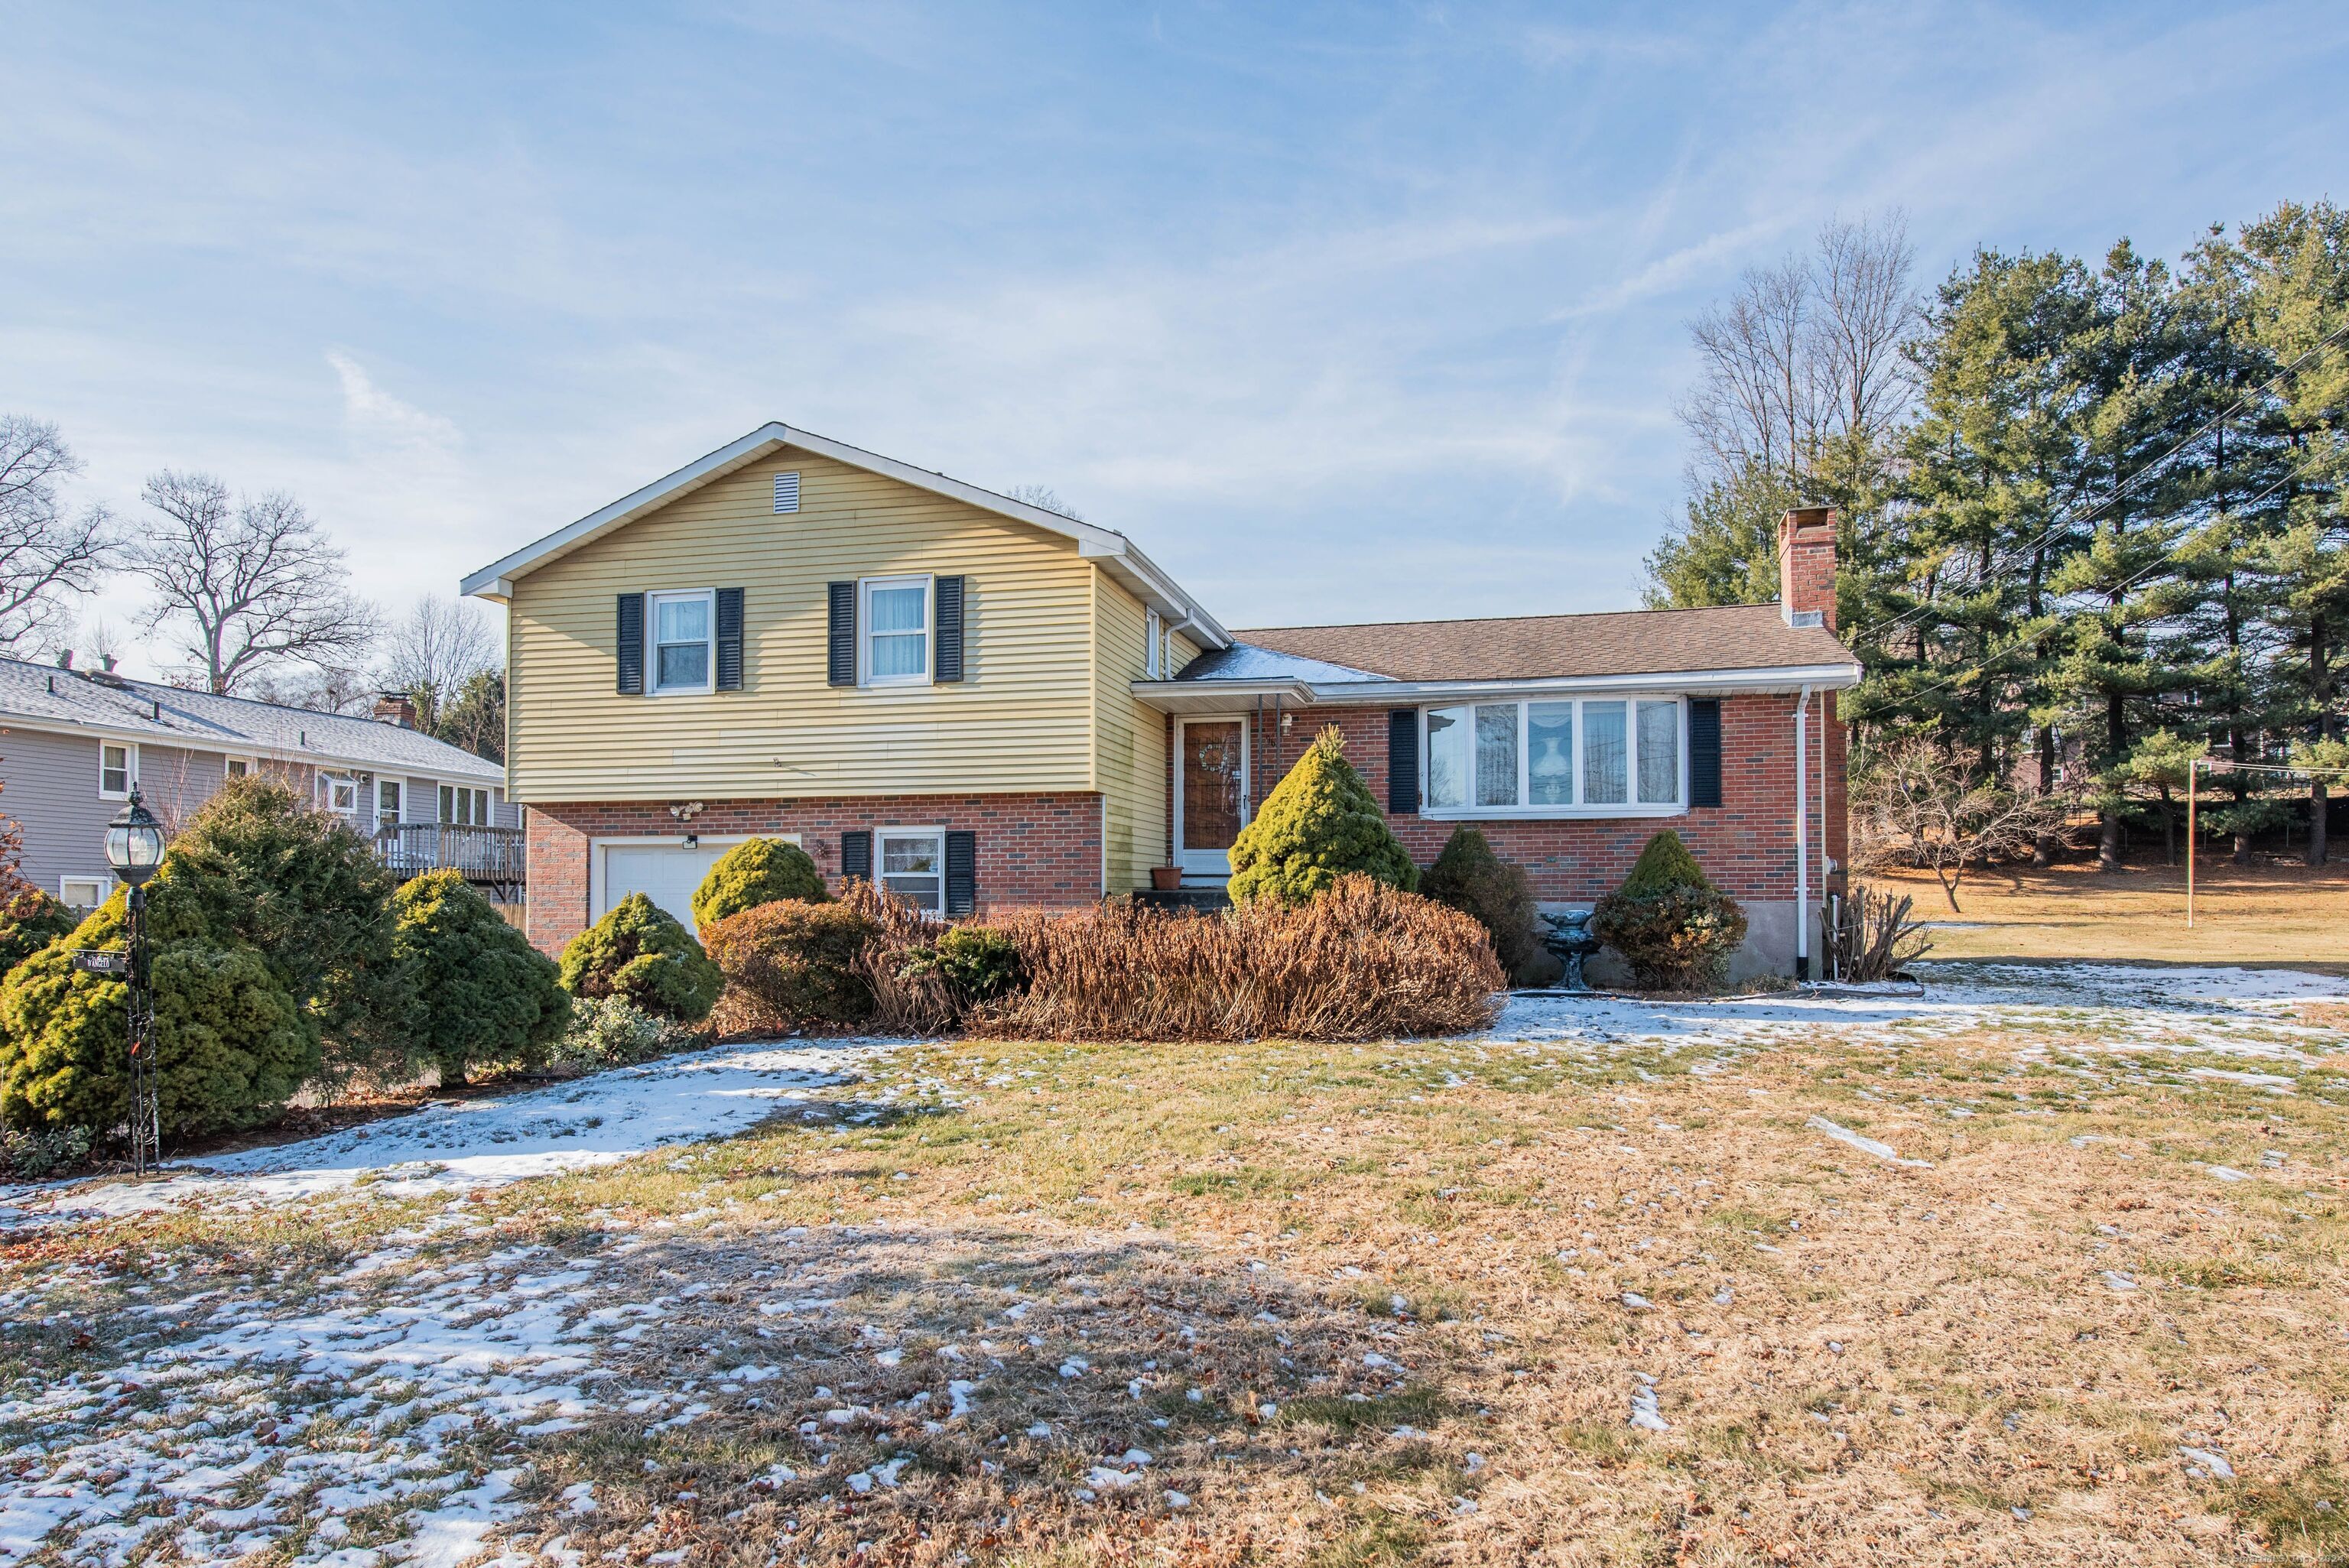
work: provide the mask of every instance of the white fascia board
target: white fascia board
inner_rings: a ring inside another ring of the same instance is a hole
[[[1130,683],[1130,690],[1137,700],[1160,712],[1218,713],[1267,698],[1311,707],[1317,700],[1315,690],[1301,681],[1143,680]]]
[[[1500,697],[1610,691],[1664,691],[1692,694],[1771,694],[1796,692],[1806,686],[1816,689],[1847,689],[1860,684],[1861,669],[1855,664],[1732,670],[1664,671],[1615,676],[1499,681],[1333,683],[1312,686],[1313,699],[1322,703],[1419,701],[1441,698],[1472,699],[1485,695]]]
[[[661,504],[786,446],[804,450],[1018,521],[1076,542],[1081,556],[1106,558],[1119,564],[1136,593],[1212,631],[1221,647],[1229,637],[1123,535],[911,464],[772,421],[682,468],[465,577],[460,584],[462,594],[501,600],[512,597],[512,580],[619,527]]]

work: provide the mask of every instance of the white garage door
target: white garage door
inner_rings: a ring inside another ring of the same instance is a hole
[[[604,848],[604,874],[598,916],[631,894],[641,892],[691,930],[696,929],[691,911],[691,899],[715,861],[732,846],[612,845]]]

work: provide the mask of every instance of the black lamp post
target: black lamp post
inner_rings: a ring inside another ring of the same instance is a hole
[[[165,845],[161,825],[143,805],[135,786],[124,810],[109,826],[105,849],[110,867],[127,889],[126,955],[128,962],[128,1042],[130,1063],[130,1143],[134,1172],[142,1176],[160,1155],[160,1108],[158,1103],[153,1014],[145,917],[145,886],[163,862]]]

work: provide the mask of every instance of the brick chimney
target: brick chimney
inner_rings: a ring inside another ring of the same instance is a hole
[[[1811,506],[1791,509],[1784,514],[1778,531],[1778,555],[1782,614],[1789,625],[1819,625],[1831,632],[1837,630],[1836,575],[1838,516],[1834,507]]]
[[[373,716],[377,720],[409,729],[417,727],[418,712],[410,695],[405,692],[392,691],[380,694],[373,708]]]

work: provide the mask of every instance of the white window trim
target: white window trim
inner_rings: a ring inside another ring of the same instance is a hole
[[[361,783],[355,775],[321,772],[316,776],[324,789],[325,809],[338,815],[356,818],[362,814]],[[347,809],[335,805],[335,792],[337,786],[347,786],[351,792],[351,804]]]
[[[104,799],[127,800],[132,790],[138,788],[140,778],[140,747],[134,742],[100,740],[98,798]],[[106,753],[110,748],[120,748],[125,754],[125,788],[119,790],[110,790],[106,788]]]
[[[649,696],[687,696],[714,694],[718,658],[715,588],[647,592],[644,623],[645,693]],[[658,606],[664,603],[687,601],[698,599],[705,604],[708,635],[703,641],[709,651],[703,682],[689,686],[662,686],[659,677]]]
[[[887,875],[885,847],[887,840],[926,838],[936,841],[938,867],[938,900],[936,906],[926,911],[939,919],[946,919],[947,888],[947,830],[942,826],[890,826],[874,830],[872,877],[875,886],[885,889]]]
[[[1434,703],[1420,708],[1419,730],[1421,815],[1430,820],[1609,820],[1668,818],[1688,814],[1691,789],[1686,696],[1676,692],[1600,691],[1545,694],[1537,696]],[[1518,796],[1521,801],[1530,798],[1527,705],[1572,701],[1576,704],[1573,760],[1577,805],[1528,804],[1508,807],[1439,807],[1431,803],[1432,749],[1427,717],[1434,709],[1513,704],[1518,707]],[[1673,702],[1678,713],[1678,799],[1671,804],[1642,803],[1634,799],[1619,803],[1582,804],[1585,732],[1581,703],[1622,701],[1626,710],[1626,792],[1636,797],[1638,787],[1638,705],[1641,702]]]
[[[238,777],[254,777],[258,771],[256,758],[248,756],[228,755],[223,758],[223,779]],[[237,764],[243,764],[245,770],[242,776],[233,770]]]
[[[103,875],[72,874],[62,874],[58,881],[58,900],[71,909],[94,909],[104,903],[110,893],[110,887],[115,880],[110,873]],[[69,883],[89,883],[97,889],[97,898],[88,905],[77,903],[70,895]]]
[[[935,684],[936,623],[934,574],[899,574],[860,579],[858,584],[856,657],[859,686],[869,687],[926,686]],[[924,588],[925,621],[925,669],[916,676],[876,676],[870,672],[869,645],[874,635],[870,603],[873,589],[909,586],[917,583]]]
[[[1146,610],[1145,622],[1146,635],[1144,678],[1152,680],[1162,679],[1164,675],[1163,621],[1159,612],[1154,608]]]

